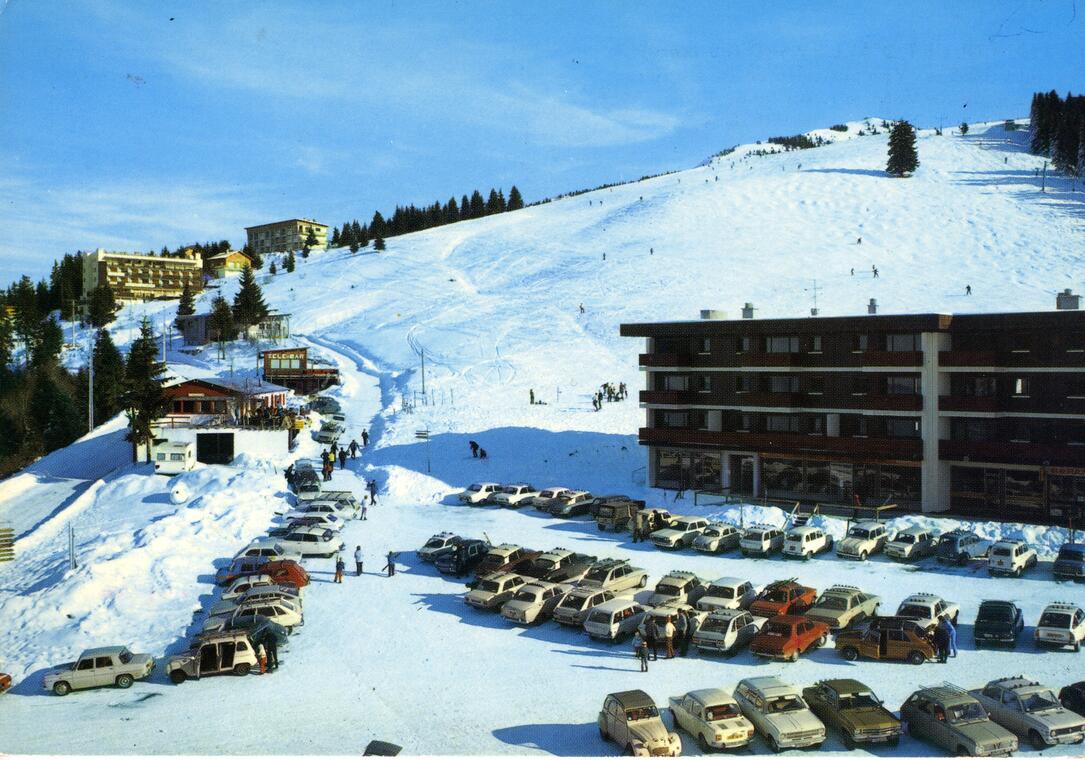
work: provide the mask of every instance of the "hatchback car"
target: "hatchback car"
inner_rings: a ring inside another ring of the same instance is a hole
[[[1008,756],[1018,750],[1018,741],[1015,735],[991,720],[981,704],[974,697],[958,687],[947,685],[921,689],[913,693],[901,707],[900,714],[911,736],[926,740],[957,756]]]
[[[749,643],[750,652],[757,656],[777,660],[796,661],[800,655],[824,645],[828,639],[829,629],[827,625],[799,615],[782,615],[771,618],[764,623],[758,633]]]
[[[1079,605],[1065,602],[1056,602],[1045,607],[1037,624],[1034,635],[1037,647],[1060,648],[1070,647],[1074,652],[1078,652],[1085,637],[1085,613]]]
[[[757,596],[750,606],[750,611],[756,616],[769,618],[785,614],[801,614],[810,608],[816,599],[817,593],[816,589],[799,584],[793,578],[774,582],[767,585]]]
[[[981,601],[973,627],[973,636],[977,648],[982,645],[1015,647],[1019,636],[1025,626],[1022,613],[1014,602],[993,600]]]
[[[701,534],[694,539],[693,546],[694,550],[710,553],[720,553],[738,548],[742,535],[737,527],[727,523],[710,521]]]
[[[632,756],[679,756],[682,751],[681,741],[678,735],[667,730],[654,703],[648,694],[640,690],[634,690],[608,694],[597,717],[598,730],[602,738],[614,742],[623,748],[624,754]]]

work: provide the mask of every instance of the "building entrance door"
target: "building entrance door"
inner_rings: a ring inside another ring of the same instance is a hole
[[[752,495],[754,487],[754,457],[747,455],[731,455],[730,465],[731,473],[731,493],[741,495]]]
[[[234,437],[232,433],[199,433],[196,438],[197,450],[197,461],[207,464],[228,464],[234,460]]]

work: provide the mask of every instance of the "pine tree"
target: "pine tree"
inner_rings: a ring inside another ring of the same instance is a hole
[[[113,342],[109,330],[100,329],[97,334],[92,357],[94,374],[94,419],[100,425],[120,412],[123,407],[123,400],[125,376],[125,365],[124,358]]]
[[[472,195],[470,201],[470,218],[480,218],[486,214],[486,204],[478,190],[475,190]]]
[[[518,210],[524,208],[524,202],[521,194],[517,187],[513,185],[510,190],[507,205],[507,210],[510,211]]]
[[[373,245],[375,251],[384,251],[386,248],[384,238],[378,235],[375,239]]]
[[[263,299],[262,291],[251,268],[246,266],[239,279],[239,288],[233,303],[233,317],[235,322],[239,327],[244,328],[257,324],[267,316],[268,308]]]
[[[383,238],[387,232],[385,220],[379,211],[375,211],[371,222],[368,227],[369,233],[374,239],[379,238]]]
[[[459,221],[459,208],[456,200],[454,196],[451,196],[445,205],[443,214],[444,220],[443,224],[449,224]]]
[[[339,228],[334,226],[333,230],[329,245],[333,248],[337,248],[341,246]]]
[[[57,360],[63,345],[63,333],[59,324],[51,317],[47,317],[41,324],[39,335],[32,349],[31,364],[36,367],[43,367],[51,365]]]
[[[364,247],[368,246],[370,241],[368,225],[359,225],[353,232],[355,239],[360,247]]]
[[[179,300],[176,316],[175,323],[180,329],[182,322],[180,317],[190,316],[195,314],[195,299],[190,284],[186,281],[183,286],[182,293]]]
[[[28,276],[24,275],[14,284],[9,292],[9,304],[14,308],[14,333],[17,340],[23,344],[25,351],[25,359],[29,361],[31,351],[39,333],[42,316],[37,301],[36,291]]]
[[[962,122],[959,126],[959,131],[962,136],[967,134],[969,130],[969,126],[967,122]]]
[[[460,213],[460,220],[465,220],[470,218],[470,204],[467,194],[462,195],[459,209]]]
[[[221,295],[214,299],[209,320],[209,327],[216,341],[221,345],[235,339],[237,334],[237,328],[234,318],[234,314],[228,302]]]
[[[150,461],[150,444],[153,438],[152,424],[169,410],[169,402],[162,388],[165,378],[166,365],[158,360],[156,341],[148,319],[144,319],[141,325],[140,334],[132,343],[126,363],[123,402],[129,422],[129,431],[126,438],[133,443],[133,459],[140,445],[147,446],[147,461]]]
[[[246,244],[242,250],[242,252],[250,259],[252,268],[257,271],[261,270],[264,264],[264,260],[261,254],[255,251],[250,245]]]
[[[288,252],[284,260],[284,268],[287,273],[294,273],[296,264],[295,262],[295,258],[292,251]]]
[[[353,253],[357,253],[360,248],[359,242],[355,239],[352,239],[349,246],[349,250]]]
[[[269,264],[269,273],[273,276],[277,274],[277,266],[274,260]]]
[[[310,228],[305,240],[305,247],[310,250],[319,246],[319,242],[312,228]]]
[[[0,397],[4,397],[9,389],[9,380],[11,375],[14,350],[14,336],[12,320],[0,312]]]
[[[91,325],[97,327],[102,327],[112,322],[118,308],[111,286],[106,282],[92,290],[89,297],[88,320]]]
[[[79,437],[82,431],[74,400],[53,378],[50,371],[42,370],[35,375],[28,411],[32,427],[41,442],[39,451],[43,453],[66,446]]]
[[[903,119],[894,124],[889,137],[888,160],[885,172],[891,176],[902,177],[910,175],[915,171],[919,164],[914,127],[908,122]]]

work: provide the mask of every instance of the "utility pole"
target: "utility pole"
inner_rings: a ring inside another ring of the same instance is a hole
[[[1046,171],[1048,163],[1045,159],[1043,166],[1042,175],[1041,193],[1046,192]]]
[[[93,347],[90,343],[90,339],[88,335],[88,429],[88,433],[93,431],[94,427],[94,384]]]
[[[421,356],[421,365],[422,387],[422,392],[424,401],[426,396],[425,381],[425,363],[424,348],[422,348],[420,352]]]
[[[816,283],[817,281],[815,277],[812,287],[803,289],[808,292],[812,292],[814,305],[811,311],[811,316],[817,316],[818,314],[817,296],[819,290],[824,289]]]

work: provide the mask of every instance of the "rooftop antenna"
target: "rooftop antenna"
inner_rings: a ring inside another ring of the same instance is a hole
[[[808,288],[804,288],[804,291],[812,293],[814,306],[811,309],[811,316],[818,316],[819,312],[817,302],[819,290],[823,289],[823,287],[818,285],[815,277],[812,286]]]

